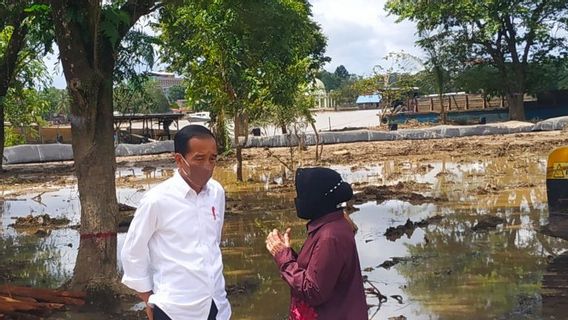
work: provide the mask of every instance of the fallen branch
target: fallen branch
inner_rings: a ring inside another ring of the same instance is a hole
[[[273,157],[274,158],[287,168],[289,170],[292,172],[294,171],[287,163],[282,160],[281,159],[281,158],[274,154],[271,150],[267,150],[267,153],[269,157]]]

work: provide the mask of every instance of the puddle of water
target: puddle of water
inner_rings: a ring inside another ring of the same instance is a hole
[[[519,298],[539,296],[540,292],[540,283],[547,264],[549,255],[556,255],[568,247],[565,241],[547,237],[537,232],[543,212],[535,211],[524,212],[510,208],[496,208],[488,213],[507,219],[507,226],[491,232],[472,232],[471,228],[475,221],[468,210],[453,212],[455,219],[445,219],[439,224],[427,228],[423,236],[429,240],[406,245],[410,255],[420,258],[414,263],[408,263],[397,266],[397,270],[407,282],[405,289],[406,294],[426,309],[428,314],[438,315],[442,319],[494,319],[498,318],[511,319],[521,318],[508,315],[518,307]],[[540,319],[539,313],[526,315],[530,319]]]
[[[386,228],[393,226],[403,225],[407,220],[418,221],[434,215],[440,211],[436,205],[428,204],[415,206],[405,202],[392,200],[379,205],[373,204],[365,204],[359,207],[360,211],[352,214],[352,219],[360,227],[356,237],[361,266],[364,270],[363,275],[367,276],[384,296],[399,295],[403,297],[403,303],[400,304],[391,298],[380,306],[380,311],[377,306],[370,309],[371,315],[375,314],[373,319],[382,319],[403,314],[413,316],[408,319],[430,319],[429,313],[424,311],[421,305],[408,300],[407,295],[404,291],[407,281],[394,267],[389,269],[377,267],[382,263],[395,257],[405,257],[409,256],[407,245],[416,245],[424,241],[424,230],[416,229],[410,237],[404,236],[396,241],[388,241],[384,235]],[[379,300],[374,297],[368,296],[367,301],[368,305],[379,305]]]
[[[459,163],[441,161],[425,163],[418,161],[386,161],[364,167],[334,166],[347,181],[375,184],[393,184],[412,181],[432,184],[431,195],[447,197],[449,203],[413,205],[397,200],[364,204],[351,216],[360,229],[356,237],[363,272],[386,296],[399,295],[403,297],[402,305],[391,298],[376,312],[378,307],[370,308],[370,316],[379,320],[401,315],[414,319],[500,318],[515,310],[519,295],[538,295],[542,273],[546,266],[547,256],[568,248],[563,241],[552,239],[536,232],[547,219],[546,193],[544,186],[545,161],[529,159],[505,160],[500,161]],[[282,169],[246,166],[244,178],[254,181],[246,185],[235,182],[234,168],[217,168],[214,176],[227,187],[230,198],[257,204],[257,208],[243,214],[227,216],[222,246],[227,284],[248,283],[256,288],[249,294],[231,297],[235,319],[266,319],[285,318],[288,305],[288,289],[278,276],[276,268],[265,248],[266,231],[292,225],[295,248],[299,248],[305,236],[304,222],[297,219],[292,209],[278,204],[289,203],[290,194],[278,196],[270,189],[282,182]],[[42,193],[41,202],[31,199],[38,194],[26,195],[0,203],[0,260],[22,266],[16,283],[56,287],[68,279],[72,273],[78,246],[78,233],[72,229],[55,230],[45,237],[25,236],[8,227],[14,217],[47,213],[53,216],[65,216],[75,224],[79,222],[80,209],[76,187],[72,186]],[[117,179],[127,179],[116,192],[120,202],[136,206],[146,190],[171,175],[171,168],[118,168]],[[446,216],[441,223],[414,231],[410,237],[405,236],[393,242],[383,236],[387,228],[404,224],[407,219],[418,221],[438,214]],[[484,214],[497,215],[507,220],[507,226],[487,233],[470,232],[477,216]],[[417,257],[387,270],[376,266],[394,257]],[[377,305],[377,299],[369,295],[368,304]],[[125,235],[118,235],[119,252]],[[508,186],[501,191],[491,186]]]

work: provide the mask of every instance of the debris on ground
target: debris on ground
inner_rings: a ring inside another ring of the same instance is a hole
[[[377,268],[382,268],[387,269],[387,270],[396,265],[402,262],[404,262],[412,260],[412,258],[408,257],[393,257],[392,259],[384,261],[383,263],[377,266]]]
[[[68,306],[77,306],[84,305],[86,294],[83,292],[77,292],[49,289],[45,289],[26,287],[19,287],[11,285],[2,285],[0,288],[0,319],[4,319],[5,316],[8,319],[43,319],[48,316],[54,311],[63,310]]]
[[[13,224],[11,224],[8,226],[23,232],[38,233],[39,236],[42,232],[48,233],[48,230],[66,227],[71,221],[65,217],[53,218],[47,214],[38,215],[34,216],[30,214],[30,215],[23,217],[18,217]]]
[[[443,219],[443,217],[437,214],[436,216],[425,219],[418,222],[414,222],[408,219],[404,225],[400,225],[396,227],[389,227],[384,234],[389,241],[395,241],[399,239],[406,234],[409,239],[411,238],[413,233],[416,228],[424,228],[431,224],[437,223]]]
[[[135,211],[137,208],[134,207],[126,204],[120,203],[118,203],[119,209],[120,212],[127,211]]]
[[[412,204],[419,204],[445,201],[446,199],[432,197],[409,191],[418,189],[418,183],[411,184],[399,182],[398,184],[391,186],[377,186],[373,185],[364,187],[362,191],[355,194],[352,200],[347,204],[350,206],[375,201],[379,203],[389,200],[399,200],[408,202]],[[420,187],[424,189],[424,186]]]

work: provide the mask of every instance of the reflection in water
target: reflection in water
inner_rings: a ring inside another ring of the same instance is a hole
[[[372,318],[377,320],[402,315],[410,319],[519,318],[516,313],[523,308],[519,301],[532,306],[538,303],[541,279],[549,257],[568,247],[564,242],[547,237],[537,231],[547,220],[546,195],[544,185],[545,162],[537,160],[520,158],[495,161],[460,163],[441,161],[425,163],[416,160],[400,161],[389,160],[363,167],[332,166],[349,182],[377,184],[396,184],[401,181],[431,184],[427,195],[449,199],[447,203],[413,205],[397,200],[364,204],[351,216],[360,229],[356,237],[363,273],[389,298]],[[264,240],[268,231],[275,227],[281,229],[292,225],[294,248],[299,249],[305,236],[304,222],[296,218],[293,208],[293,192],[282,193],[282,169],[278,167],[263,167],[248,165],[243,172],[248,184],[236,183],[234,168],[216,168],[215,178],[222,182],[232,205],[226,218],[222,245],[227,285],[245,284],[244,294],[231,296],[235,319],[281,319],[286,317],[289,296],[287,287],[280,278],[270,255],[266,252]],[[79,205],[76,186],[49,191],[42,195],[42,203],[32,200],[36,193],[0,202],[1,233],[0,242],[0,274],[4,274],[5,260],[18,267],[11,274],[15,283],[55,287],[69,278],[73,269],[78,243],[78,233],[71,229],[53,231],[43,238],[18,234],[8,226],[15,217],[43,213],[70,218],[73,224],[79,223]],[[136,207],[145,191],[173,174],[173,165],[166,168],[119,168],[117,172],[119,201]],[[422,228],[393,242],[383,236],[387,228],[404,224],[407,219],[418,221],[436,215],[445,216],[441,222]],[[507,222],[494,230],[473,233],[472,229],[480,215],[496,215]],[[412,257],[406,261],[387,269],[378,266],[394,257]],[[377,306],[377,299],[369,296],[368,303]],[[389,296],[401,295],[402,304]],[[118,248],[122,247],[123,235],[119,235]],[[378,307],[372,307],[369,314],[374,314]]]
[[[445,219],[439,224],[428,228],[424,233],[429,242],[407,245],[410,255],[417,258],[416,262],[401,264],[397,269],[408,280],[406,292],[432,313],[443,319],[471,318],[480,319],[493,319],[504,315],[518,307],[519,298],[538,294],[542,275],[548,262],[547,256],[557,254],[567,246],[563,241],[546,237],[533,230],[534,223],[539,221],[541,217],[539,213],[529,214],[510,209],[501,210],[497,209],[489,213],[505,218],[507,225],[493,232],[473,232],[471,229],[475,221],[468,211],[455,211],[455,219]]]
[[[57,231],[53,231],[51,238],[42,238],[35,236],[18,236],[0,237],[0,279],[1,283],[12,283],[18,285],[29,285],[39,287],[44,287],[55,288],[61,285],[71,277],[72,266],[75,262],[76,250],[65,250],[63,247],[69,248],[70,243],[54,243],[56,238],[66,239],[67,235]]]

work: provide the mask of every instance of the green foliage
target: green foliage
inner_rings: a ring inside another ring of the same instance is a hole
[[[341,88],[350,84],[355,76],[350,74],[344,66],[340,64],[336,69],[334,73],[331,73],[325,70],[318,72],[317,77],[323,82],[325,86],[327,91],[337,90]]]
[[[162,21],[159,26],[162,36],[165,61],[171,64],[171,69],[184,74],[187,80],[187,93],[188,103],[193,106],[206,106],[216,120],[215,114],[222,114],[226,117],[243,119],[247,122],[254,122],[263,117],[270,117],[272,106],[279,105],[285,110],[293,106],[300,86],[308,83],[326,60],[324,56],[325,39],[321,33],[319,27],[310,19],[311,13],[309,2],[302,0],[276,1],[248,1],[226,0],[224,1],[184,1],[182,6],[168,5],[162,12]]]
[[[102,10],[102,17],[100,25],[100,29],[103,35],[108,38],[114,48],[117,44],[120,36],[119,33],[119,28],[125,25],[130,25],[130,18],[128,14],[117,7],[113,6],[105,6]]]
[[[385,7],[390,13],[398,16],[400,20],[408,20],[416,22],[421,39],[418,43],[428,51],[435,46],[434,54],[430,54],[429,59],[437,69],[450,66],[446,59],[438,59],[442,54],[457,58],[459,65],[468,66],[474,61],[486,61],[499,71],[501,92],[506,92],[508,97],[516,97],[521,93],[525,93],[530,86],[529,80],[529,64],[539,65],[553,57],[559,57],[568,47],[565,37],[559,30],[567,29],[568,1],[545,1],[523,0],[502,1],[498,0],[480,1],[463,0],[445,1],[413,0],[414,1],[388,0]],[[521,102],[511,107],[522,108],[522,100],[512,99],[514,103]],[[523,112],[516,110],[512,114],[516,117],[525,116]],[[435,72],[440,79],[444,72]]]
[[[333,73],[329,72],[326,70],[322,70],[315,76],[323,82],[325,86],[328,91],[336,90],[341,87],[342,81]]]
[[[26,134],[37,135],[36,129],[26,128],[32,125],[43,125],[45,122],[41,116],[45,113],[49,106],[45,99],[43,99],[39,92],[34,89],[24,89],[18,90],[14,89],[10,89],[6,97],[2,101],[4,105],[5,119],[10,125],[10,127],[5,127],[6,139],[3,145],[8,146],[25,142],[23,137],[16,131],[16,128],[25,128]]]
[[[47,69],[42,59],[34,49],[25,47],[19,54],[17,59],[16,68],[14,71],[14,81],[11,81],[10,87],[19,88],[47,85],[51,80],[47,73]],[[15,27],[9,26],[0,31],[0,62],[3,58]]]
[[[168,99],[171,103],[175,103],[177,100],[181,100],[185,99],[185,87],[181,85],[175,85],[171,87],[170,87],[167,93],[167,97]]]
[[[568,89],[568,57],[562,58],[553,58],[538,64],[529,64],[528,69],[528,81],[527,93],[534,94],[544,91],[553,90],[564,90]]]
[[[165,113],[170,112],[170,104],[161,89],[155,81],[148,79],[141,84],[132,81],[121,83],[115,86],[113,98],[114,100],[114,110],[126,114],[133,114],[142,113],[146,114],[151,113]]]
[[[493,65],[481,64],[480,65],[476,65],[466,68],[464,71],[457,75],[455,80],[457,87],[466,92],[471,93],[479,93],[489,97],[498,97],[504,95],[502,84],[500,80],[499,72]]]
[[[15,57],[15,69],[12,74],[6,74],[5,77],[12,77],[11,82],[9,79],[6,96],[0,97],[0,101],[6,122],[10,124],[10,127],[5,127],[3,122],[0,125],[0,130],[3,130],[5,134],[5,140],[0,142],[5,146],[9,146],[24,143],[25,139],[21,136],[16,128],[28,126],[32,124],[39,124],[43,123],[42,116],[47,108],[45,101],[33,87],[43,86],[50,82],[50,78],[47,75],[47,69],[41,58],[40,53],[36,51],[37,47],[29,40]],[[7,25],[0,32],[0,61],[8,64],[6,55],[9,42],[16,28],[21,28],[21,25],[15,26]],[[42,7],[29,9],[40,10]],[[34,133],[28,131],[29,135]]]
[[[346,104],[353,104],[356,100],[359,95],[364,94],[367,90],[361,89],[367,85],[362,85],[362,81],[366,81],[362,79],[351,79],[345,82],[337,89],[332,92],[332,96],[339,105]]]
[[[47,103],[47,107],[42,115],[43,119],[49,120],[54,116],[62,114],[66,115],[70,113],[70,105],[71,101],[67,90],[63,89],[58,89],[54,87],[50,87],[41,91],[41,96],[43,100]]]
[[[4,105],[6,113],[6,121],[7,121],[14,126],[26,126],[32,124],[40,124],[44,123],[42,116],[49,107],[49,105],[39,92],[34,89],[24,89],[20,90],[10,89],[6,98],[4,101]]]
[[[24,12],[29,13],[42,13],[46,12],[50,10],[50,6],[45,4],[31,4],[30,6],[24,9]]]
[[[155,63],[156,57],[155,46],[160,44],[159,39],[146,33],[141,30],[130,30],[121,42],[118,50],[115,67],[113,75],[115,84],[125,81],[129,81],[141,86],[147,79],[147,77],[144,72],[139,72],[143,67],[148,71],[152,69]]]
[[[351,76],[345,67],[346,66],[341,65],[337,67],[334,73],[334,75],[340,79],[345,80],[349,79]]]
[[[5,138],[4,142],[4,146],[7,147],[23,144],[25,143],[25,138],[20,134],[13,128],[9,126],[5,126],[4,129]]]
[[[27,48],[33,51],[36,55],[41,56],[51,52],[55,37],[55,33],[51,17],[51,6],[44,4],[37,4],[30,1],[21,1],[22,5],[30,4],[22,10],[26,13],[26,17],[22,26],[24,26],[28,29],[27,44]]]

